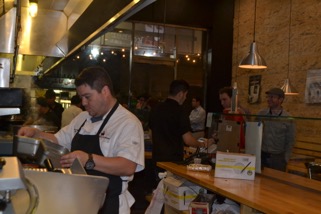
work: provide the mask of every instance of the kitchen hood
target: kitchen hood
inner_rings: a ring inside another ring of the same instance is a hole
[[[156,0],[84,0],[38,0],[38,13],[36,17],[31,18],[28,13],[29,0],[4,0],[12,2],[12,8],[6,8],[6,13],[0,17],[0,25],[1,29],[6,29],[0,31],[0,53],[10,54],[19,55],[17,54],[26,55],[52,57],[61,58],[53,66],[59,65],[61,61],[98,37],[143,8]]]

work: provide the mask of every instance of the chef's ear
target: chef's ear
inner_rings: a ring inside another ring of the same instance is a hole
[[[102,88],[101,93],[105,95],[110,96],[111,94],[109,87],[106,85]]]

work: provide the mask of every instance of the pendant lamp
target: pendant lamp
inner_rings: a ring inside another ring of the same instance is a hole
[[[285,79],[283,86],[280,88],[284,91],[285,95],[298,95],[298,93],[297,91],[290,82],[289,76],[290,66],[290,46],[291,30],[292,6],[292,0],[290,0],[290,7],[289,30],[289,36],[288,53],[288,64],[287,79]]]
[[[239,65],[240,68],[251,69],[266,69],[267,67],[265,60],[261,56],[258,51],[258,49],[255,40],[255,36],[256,18],[256,6],[257,0],[255,0],[255,4],[254,13],[255,14],[254,21],[254,26],[253,41],[250,47],[250,50],[248,55],[242,59]]]

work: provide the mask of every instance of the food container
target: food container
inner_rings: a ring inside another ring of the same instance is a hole
[[[26,164],[34,163],[38,164],[43,167],[46,165],[44,163],[46,159],[50,159],[52,163],[55,168],[61,168],[60,161],[61,156],[70,152],[69,151],[68,149],[64,147],[59,145],[43,139],[31,138],[23,136],[15,136],[14,141],[15,146],[16,150],[14,153],[20,160],[23,163],[28,163]]]
[[[23,136],[15,136],[14,144],[16,144],[15,149],[17,150],[13,152],[19,159],[20,159],[22,163],[34,163],[39,162],[36,160],[40,160],[44,153],[45,152],[43,144],[41,143],[41,139],[31,138]]]
[[[53,143],[47,140],[42,139],[42,143],[44,147],[44,153],[43,153],[39,162],[40,166],[44,166],[44,162],[46,159],[50,159],[54,168],[61,168],[60,159],[62,155],[69,153],[69,150],[66,148],[58,144]]]

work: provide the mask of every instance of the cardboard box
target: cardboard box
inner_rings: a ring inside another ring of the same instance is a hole
[[[213,194],[199,194],[190,204],[190,214],[210,214],[212,211],[212,205],[215,199],[215,195]]]
[[[194,200],[202,187],[199,186],[184,179],[180,177],[174,176],[176,177],[166,177],[164,180],[164,190],[165,204],[169,205],[178,210],[188,210],[189,208],[190,202]]]
[[[255,176],[255,164],[256,158],[254,155],[238,153],[234,153],[220,152],[218,151],[216,155],[215,176],[215,177],[228,178],[244,179],[249,180],[254,180]]]

